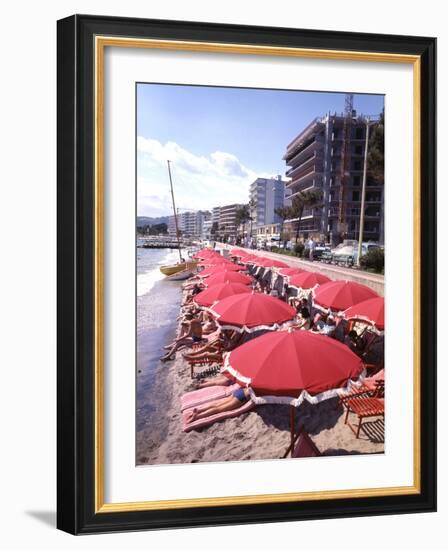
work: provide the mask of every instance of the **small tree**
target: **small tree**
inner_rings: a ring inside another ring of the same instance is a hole
[[[312,189],[306,191],[298,192],[292,199],[292,205],[290,211],[291,218],[297,218],[295,241],[296,245],[298,242],[303,212],[305,208],[312,208],[320,204],[322,196],[321,191],[316,189]]]
[[[252,233],[253,229],[252,227],[252,223],[254,219],[254,215],[253,215],[257,205],[256,206],[256,201],[252,198],[251,198],[248,204],[250,216],[250,236],[252,239]]]
[[[214,237],[215,237],[219,230],[218,222],[214,221],[216,222],[213,222],[210,232],[210,235]]]
[[[280,230],[280,239],[283,240],[284,244],[284,248],[286,248],[286,241],[284,238],[284,221],[287,219],[292,217],[291,212],[291,207],[283,206],[284,207],[279,207],[274,210],[275,214],[280,217],[281,221]]]
[[[381,185],[384,181],[384,109],[378,122],[373,127],[370,139],[369,140],[367,162],[368,176],[376,183]]]
[[[243,238],[245,231],[246,223],[252,219],[251,213],[250,209],[249,204],[245,204],[243,205],[237,209],[236,214],[236,225],[243,225]]]
[[[380,248],[375,248],[370,250],[364,255],[360,259],[360,263],[363,268],[369,271],[373,271],[377,273],[384,273],[384,250]]]

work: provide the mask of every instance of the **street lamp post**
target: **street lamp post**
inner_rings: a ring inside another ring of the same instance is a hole
[[[364,155],[363,170],[363,175],[361,197],[360,218],[359,227],[358,246],[357,265],[359,268],[362,252],[362,246],[364,227],[364,218],[366,186],[367,174],[368,143],[369,139],[370,119],[368,116],[366,119],[366,135]]]

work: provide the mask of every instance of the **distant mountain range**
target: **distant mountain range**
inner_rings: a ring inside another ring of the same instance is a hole
[[[163,223],[168,224],[168,221],[169,217],[167,216],[159,217],[155,217],[137,216],[137,226],[140,227],[147,225],[151,226],[154,225]]]

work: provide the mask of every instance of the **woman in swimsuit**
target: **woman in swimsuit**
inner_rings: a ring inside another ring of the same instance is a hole
[[[217,414],[236,409],[240,407],[249,400],[249,392],[247,388],[239,388],[234,390],[230,396],[214,401],[200,408],[194,408],[191,413],[190,417],[188,421],[191,422]]]

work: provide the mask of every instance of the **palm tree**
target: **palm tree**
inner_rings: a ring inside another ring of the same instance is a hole
[[[236,214],[236,224],[238,227],[241,223],[243,226],[243,237],[244,239],[245,228],[247,221],[251,221],[252,219],[250,208],[249,204],[245,204],[243,205],[237,209]]]
[[[286,242],[284,239],[283,231],[284,227],[284,221],[287,219],[292,217],[291,212],[291,207],[285,206],[281,207],[279,207],[274,209],[275,214],[280,217],[281,221],[280,234],[280,239],[284,241],[284,247],[286,247]]]
[[[252,224],[254,217],[253,215],[257,205],[255,200],[252,198],[251,198],[248,204],[250,216],[250,236],[252,239],[252,230],[253,232]]]
[[[305,208],[312,208],[320,204],[321,199],[322,195],[321,191],[316,189],[310,189],[312,190],[302,191],[297,193],[292,199],[292,205],[290,209],[290,214],[292,218],[297,218],[296,234],[295,238],[295,242],[297,245],[299,239],[300,229],[303,212]]]

